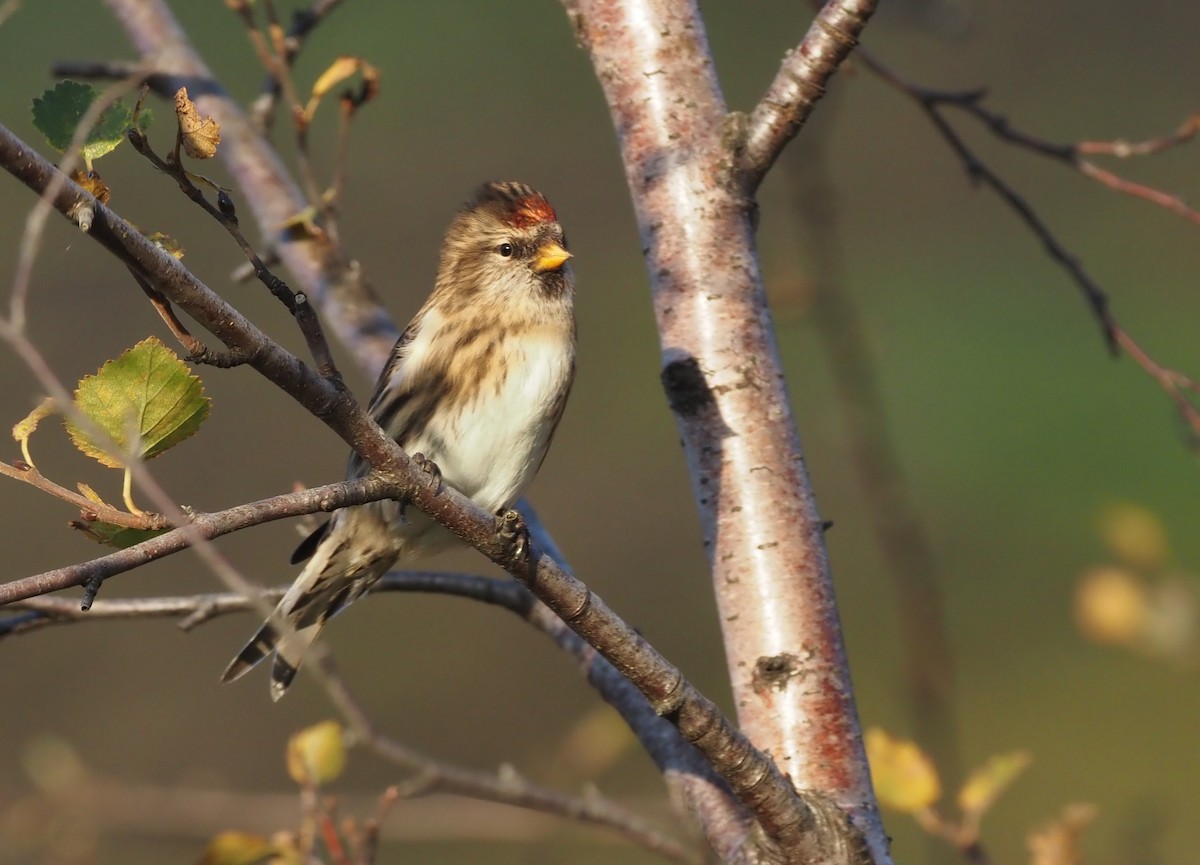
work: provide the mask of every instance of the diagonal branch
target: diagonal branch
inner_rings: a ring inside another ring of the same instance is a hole
[[[829,80],[857,44],[857,40],[877,5],[877,0],[830,0],[819,10],[802,42],[786,54],[780,70],[748,118],[736,168],[747,195],[753,194],[786,145],[799,131],[824,93]]]
[[[682,673],[609,609],[603,601],[534,545],[515,545],[497,532],[494,517],[449,486],[431,490],[426,476],[345,391],[336,387],[272,341],[173,258],[75,184],[67,180],[52,202],[64,216],[85,203],[94,208],[95,218],[89,235],[125,264],[141,272],[153,286],[234,351],[246,353],[247,363],[330,427],[367,461],[396,497],[411,502],[512,574],[638,687],[655,711],[676,725],[685,739],[695,744],[740,800],[753,812],[769,836],[791,850],[818,827],[838,819],[833,813],[801,807],[790,784],[771,762],[683,677]],[[40,195],[58,174],[52,165],[0,126],[0,165]]]

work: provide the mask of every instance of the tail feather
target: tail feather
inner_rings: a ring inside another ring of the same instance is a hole
[[[273,651],[279,639],[277,634],[270,622],[265,622],[234,659],[230,663],[222,675],[221,680],[223,684],[237,680],[247,673]]]
[[[270,691],[274,701],[281,698],[293,680],[306,654],[321,632],[327,620],[367,591],[392,565],[400,554],[400,546],[392,536],[389,521],[372,510],[355,508],[345,512],[353,518],[341,523],[336,515],[326,531],[318,531],[316,543],[302,545],[302,552],[312,556],[269,618],[228,666],[221,678],[222,682],[235,681],[274,652]]]
[[[323,628],[325,622],[318,622],[288,634],[278,641],[275,647],[275,657],[273,662],[270,689],[272,700],[277,701],[282,697],[293,680],[307,652]]]

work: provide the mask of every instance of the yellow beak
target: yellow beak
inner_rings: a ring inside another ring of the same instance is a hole
[[[533,268],[538,273],[558,270],[572,255],[558,243],[551,241],[538,248],[537,255]]]

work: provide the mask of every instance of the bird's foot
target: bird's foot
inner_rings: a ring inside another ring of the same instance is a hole
[[[530,534],[523,518],[517,510],[508,509],[498,512],[495,523],[495,532],[497,540],[505,547],[508,562],[515,564],[523,561],[528,557],[531,545]]]
[[[440,493],[442,489],[442,474],[440,469],[434,461],[429,459],[422,453],[413,453],[411,458],[419,470],[429,475],[429,484],[430,488],[436,495]]]

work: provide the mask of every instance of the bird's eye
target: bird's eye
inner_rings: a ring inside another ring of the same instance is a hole
[[[503,243],[498,246],[496,251],[503,257],[512,257],[514,250],[512,244],[508,243]]]

